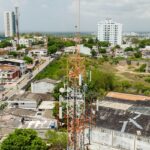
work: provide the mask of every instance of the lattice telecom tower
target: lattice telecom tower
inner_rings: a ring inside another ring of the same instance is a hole
[[[69,56],[68,61],[67,70],[67,115],[68,143],[68,150],[84,150],[84,131],[85,125],[84,127],[85,121],[85,100],[83,80],[85,79],[85,66],[84,64],[85,60],[84,58],[80,56],[80,0],[76,0],[77,4],[77,25],[75,26],[76,30],[76,46],[75,53]]]
[[[76,3],[77,9],[77,25],[75,26],[76,30],[76,47],[75,52],[68,57],[67,66],[67,83],[65,83],[64,88],[61,88],[60,91],[62,93],[67,93],[67,95],[65,98],[65,103],[67,100],[67,115],[63,118],[67,118],[67,123],[68,139],[67,150],[84,150],[85,148],[85,144],[87,144],[87,142],[85,139],[85,129],[89,129],[89,144],[90,142],[90,134],[92,119],[92,111],[91,106],[93,105],[88,106],[85,102],[85,93],[87,88],[86,81],[86,75],[85,62],[85,58],[80,56],[80,40],[81,42],[80,35],[80,0],[75,0],[77,4]],[[62,105],[62,103],[64,100],[62,96],[60,94],[59,103],[59,119],[63,119]],[[91,77],[90,80],[91,82]],[[86,109],[87,106],[87,111]]]

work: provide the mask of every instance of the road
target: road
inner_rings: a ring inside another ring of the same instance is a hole
[[[14,84],[13,83],[13,87],[11,89],[5,90],[5,97],[9,98],[8,99],[13,96],[13,95],[17,93],[25,87],[31,80],[35,78],[35,76],[39,73],[50,63],[54,60],[54,58],[46,57],[43,58],[43,59],[45,62],[38,66],[32,73],[32,77],[28,77],[31,75],[28,73],[24,75]]]

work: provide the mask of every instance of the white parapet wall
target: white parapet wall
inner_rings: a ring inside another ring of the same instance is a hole
[[[91,145],[89,147],[90,150],[150,150],[150,138],[146,137],[140,137],[136,135],[124,133],[119,132],[112,130],[101,128],[93,128],[91,132]],[[86,130],[86,135],[88,135],[88,130]]]

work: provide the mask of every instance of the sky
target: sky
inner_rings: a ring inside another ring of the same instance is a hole
[[[71,32],[75,30],[76,20],[76,0],[0,0],[0,32],[4,32],[3,19],[3,11],[10,11],[14,10],[14,6],[18,5],[20,9],[20,28],[21,32]],[[150,31],[150,0],[81,0],[81,31],[86,32],[86,31],[93,32],[97,32],[97,25],[98,21],[104,20],[106,18],[111,18],[115,21],[123,24],[123,32],[134,31]]]

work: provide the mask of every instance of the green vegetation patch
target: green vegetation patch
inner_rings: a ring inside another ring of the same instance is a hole
[[[50,78],[52,79],[59,80],[61,79],[66,75],[67,71],[66,66],[67,68],[67,57],[65,56],[57,60],[55,60],[46,67],[42,72],[37,75],[35,79],[38,80],[46,78]]]

